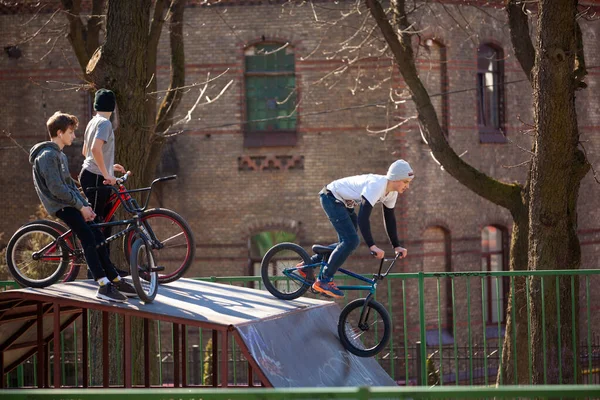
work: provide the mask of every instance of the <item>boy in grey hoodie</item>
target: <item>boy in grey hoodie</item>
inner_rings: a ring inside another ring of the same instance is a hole
[[[77,117],[57,111],[47,122],[47,128],[51,141],[39,143],[31,148],[29,160],[33,167],[33,177],[35,189],[43,205],[50,215],[55,215],[67,224],[79,239],[82,245],[86,261],[94,278],[100,285],[96,297],[102,299],[119,302],[124,302],[127,296],[136,296],[135,288],[120,278],[114,266],[110,260],[106,245],[96,249],[96,245],[104,240],[104,236],[98,228],[90,226],[88,222],[93,221],[96,215],[86,199],[79,191],[69,172],[67,156],[61,151],[66,146],[70,146],[75,138],[75,130],[78,125]]]

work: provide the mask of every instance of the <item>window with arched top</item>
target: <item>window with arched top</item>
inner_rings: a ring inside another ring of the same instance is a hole
[[[482,230],[481,243],[481,251],[482,271],[495,272],[508,271],[507,236],[507,230],[493,226],[487,226]],[[504,323],[506,319],[506,311],[508,303],[509,283],[509,277],[491,276],[485,280],[483,291],[484,295],[483,303],[488,324]]]
[[[490,142],[501,143],[506,142],[504,130],[504,66],[502,49],[489,44],[483,44],[478,48],[477,79],[478,117],[478,125],[481,142]]]
[[[249,147],[274,146],[288,146],[295,145],[297,140],[296,130],[297,116],[297,96],[295,70],[295,58],[293,50],[288,43],[262,43],[248,47],[245,51],[245,135],[244,146]]]

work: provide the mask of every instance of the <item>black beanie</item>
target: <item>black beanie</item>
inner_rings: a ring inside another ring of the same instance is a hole
[[[99,89],[95,95],[94,106],[94,110],[98,111],[111,112],[115,111],[116,104],[116,100],[115,96],[113,92],[107,89]]]

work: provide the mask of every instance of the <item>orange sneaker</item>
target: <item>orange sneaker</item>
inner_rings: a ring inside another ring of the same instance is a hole
[[[316,291],[322,293],[334,298],[343,298],[345,293],[338,288],[333,281],[326,282],[321,280],[317,280],[311,287]]]
[[[314,272],[313,268],[301,267],[304,265],[304,261],[296,265],[297,270],[296,271],[302,278],[308,281],[313,282],[314,282]]]

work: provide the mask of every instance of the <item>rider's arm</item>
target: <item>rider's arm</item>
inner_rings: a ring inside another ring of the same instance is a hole
[[[105,178],[110,176],[106,167],[103,156],[102,148],[105,142],[103,139],[95,138],[92,144],[91,152],[96,163],[102,174]]]
[[[367,199],[363,195],[360,207],[358,217],[358,225],[362,235],[365,242],[369,248],[375,245],[371,232],[370,223],[370,217],[373,207]]]
[[[398,237],[397,232],[396,220],[395,215],[394,208],[389,208],[384,205],[383,206],[384,225],[389,238],[394,248],[401,247]]]
[[[62,178],[61,169],[61,162],[59,158],[48,153],[40,156],[37,161],[38,165],[37,169],[41,174],[49,191],[54,198],[62,202],[79,210],[88,204],[83,202]]]

